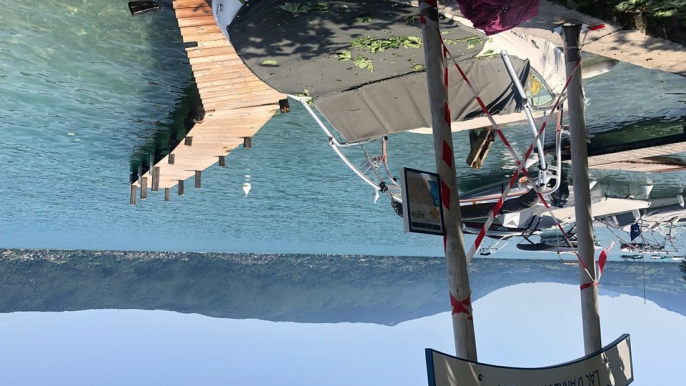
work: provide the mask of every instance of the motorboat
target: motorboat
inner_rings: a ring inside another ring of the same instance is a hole
[[[373,190],[375,203],[381,193],[387,195],[396,214],[403,214],[403,198],[399,181],[389,168],[387,148],[389,137],[400,132],[428,133],[431,122],[420,26],[416,6],[404,1],[371,0],[364,2],[322,3],[284,3],[273,0],[255,2],[232,0],[215,0],[211,7],[216,21],[245,65],[265,83],[301,103],[324,133],[323,137],[348,168]],[[470,90],[473,85],[497,125],[528,121],[535,135],[540,122],[556,116],[559,125],[564,107],[565,68],[562,51],[549,41],[509,31],[488,37],[459,14],[452,12],[441,19],[442,39],[456,65],[447,66],[448,77],[453,80],[447,90],[452,131],[479,129],[493,125]],[[524,223],[538,215],[535,210],[539,194],[549,197],[560,187],[561,174],[549,185],[547,180],[561,171],[559,148],[562,133],[559,129],[556,135],[558,165],[548,168],[540,138],[537,143],[540,182],[530,183],[528,187],[517,187],[504,197],[503,209],[494,215],[506,216],[532,210],[530,218],[521,218],[516,226],[509,226],[512,218],[501,219],[501,225],[516,229],[529,229]],[[501,196],[486,190],[460,199],[463,218],[469,222],[487,218]],[[614,66],[606,62],[588,74],[600,74]],[[379,142],[382,147],[379,155],[368,150]],[[557,101],[562,109],[552,114]],[[463,73],[470,82],[459,81]]]

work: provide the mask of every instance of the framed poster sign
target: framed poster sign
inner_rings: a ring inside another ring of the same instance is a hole
[[[439,235],[445,235],[445,231],[440,184],[440,179],[438,174],[409,168],[401,168],[401,185],[403,205],[403,216],[405,227],[405,232],[421,233]]]

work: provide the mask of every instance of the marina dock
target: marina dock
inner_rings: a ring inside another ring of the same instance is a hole
[[[179,185],[178,194],[183,195],[185,181],[193,176],[195,188],[201,187],[201,172],[214,164],[225,167],[226,157],[235,147],[242,146],[250,147],[252,136],[279,110],[279,101],[287,98],[257,78],[243,63],[228,40],[216,23],[210,7],[204,0],[174,0],[173,7],[200,96],[204,115],[198,118],[194,126],[169,154],[155,163],[131,184],[131,203],[135,204],[138,188],[142,199],[146,198],[148,187],[153,191],[164,189],[166,201],[170,199],[170,189]]]
[[[686,162],[677,159],[665,157],[667,155],[686,152],[686,127],[684,133],[621,144],[600,148],[588,148],[588,160],[589,168],[596,169],[616,170],[659,173],[686,170]],[[563,162],[570,162],[571,158],[568,149],[564,149],[562,157]]]

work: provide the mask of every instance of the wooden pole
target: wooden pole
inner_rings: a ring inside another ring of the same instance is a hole
[[[168,164],[173,165],[175,162],[175,154],[170,153],[168,156]]]
[[[170,188],[164,188],[164,200],[168,202],[169,200],[170,202]]]
[[[130,189],[130,204],[132,205],[136,205],[137,193],[137,186],[133,184],[131,184]]]
[[[155,167],[153,168],[152,179],[152,185],[151,190],[156,193],[159,189],[159,181],[160,171],[160,167]]]
[[[147,199],[147,177],[141,177],[141,187],[140,196],[141,200]]]
[[[195,171],[195,188],[201,188],[201,171]]]
[[[570,144],[571,148],[574,203],[576,222],[578,254],[581,261],[580,270],[582,319],[585,351],[587,355],[602,349],[598,301],[597,285],[593,285],[597,280],[594,256],[594,239],[592,223],[591,200],[588,169],[588,160],[581,71],[581,66],[575,67],[580,58],[579,40],[581,25],[577,24],[564,24],[563,30],[567,77],[572,77],[567,89],[568,99],[568,109],[570,129]]]
[[[220,167],[226,167],[226,156],[220,156],[219,155],[218,160],[219,158],[218,163]]]
[[[435,5],[422,0],[420,4],[420,17],[422,21],[422,30],[426,72],[431,112],[436,165],[441,181],[441,186],[446,234],[444,242],[447,265],[456,356],[471,361],[477,361],[477,356],[471,305],[471,292],[469,282],[458,191],[457,177],[454,168],[453,142],[449,117],[446,119],[447,96],[444,84],[443,59],[440,31],[438,29],[438,11]]]
[[[184,180],[179,180],[178,183],[178,196],[183,196],[184,194]]]

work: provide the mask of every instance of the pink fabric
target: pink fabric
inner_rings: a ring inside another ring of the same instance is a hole
[[[483,30],[486,35],[492,35],[512,28],[523,22],[527,21],[538,15],[539,0],[458,0],[458,4],[462,14],[472,22],[476,28]]]

